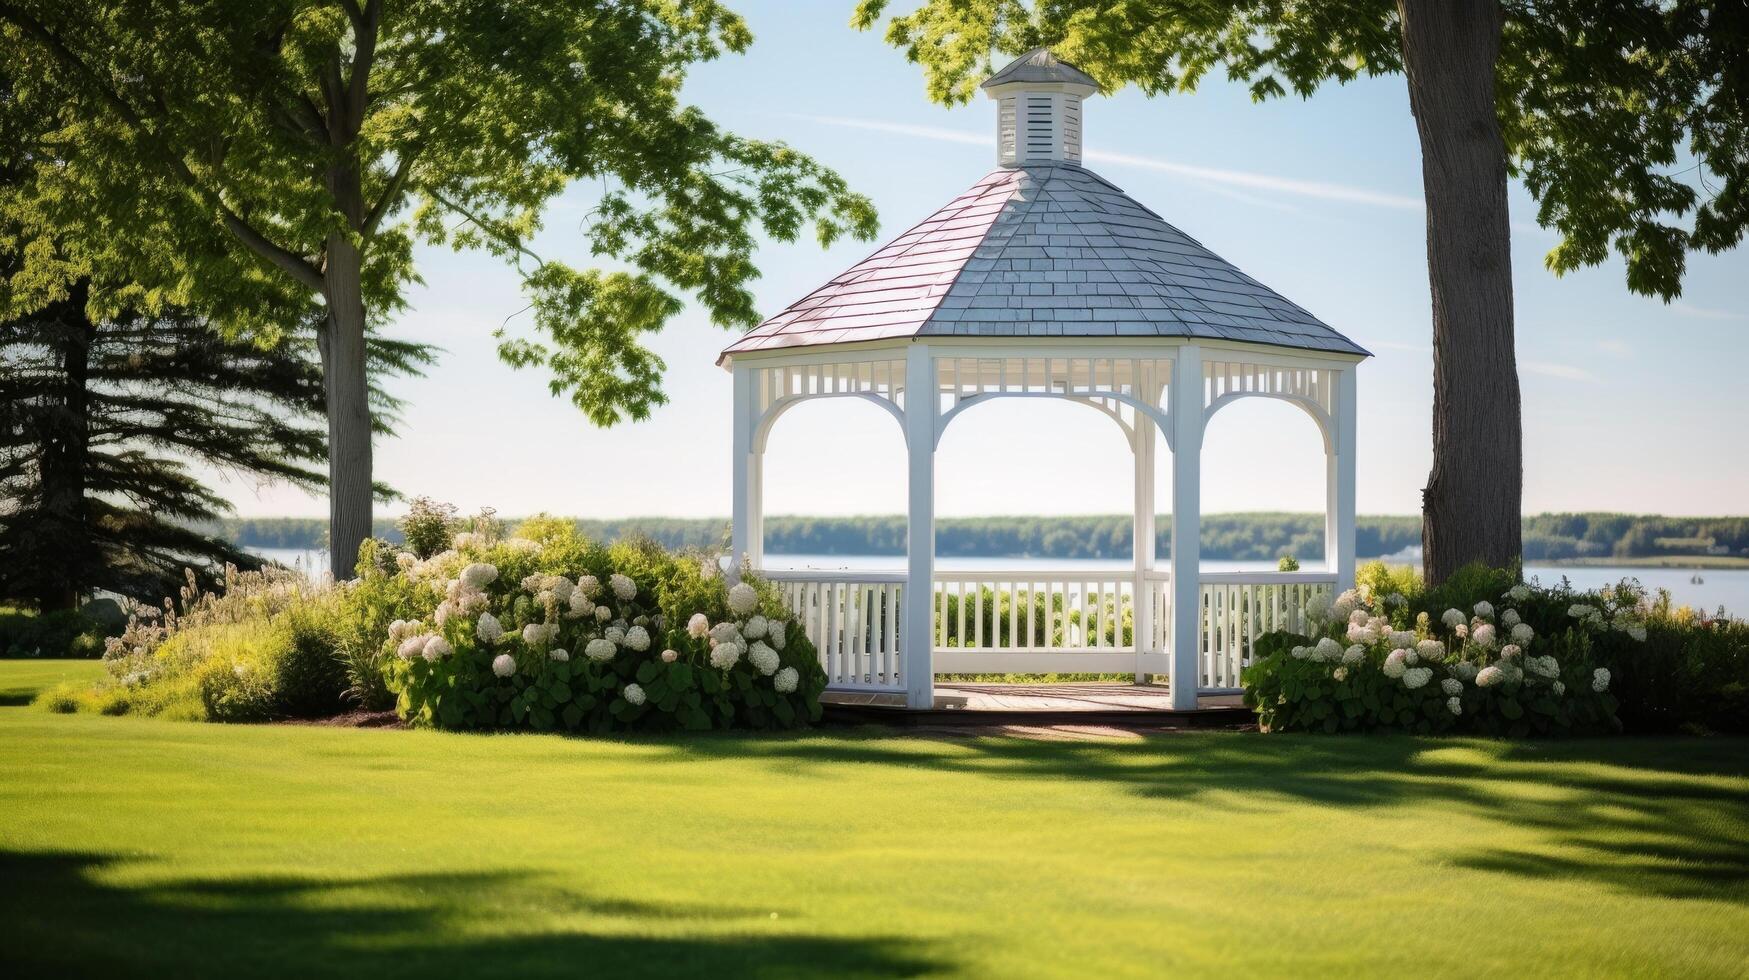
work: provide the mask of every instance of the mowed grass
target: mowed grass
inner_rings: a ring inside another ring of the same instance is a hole
[[[27,705],[40,690],[62,682],[96,681],[105,675],[105,670],[101,660],[33,660],[0,660],[0,707],[13,707]]]
[[[236,727],[50,714],[31,707],[0,708],[0,976],[73,975],[214,977],[877,976],[1743,976],[1749,957],[1749,740],[1633,739],[1526,743],[1206,734],[1095,741],[909,737],[881,730],[623,741],[287,726]],[[45,665],[0,663],[3,688]]]

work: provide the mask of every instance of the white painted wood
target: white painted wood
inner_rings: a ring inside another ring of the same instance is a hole
[[[1278,630],[1301,632],[1304,628],[1304,608],[1315,599],[1324,600],[1334,597],[1336,577],[1333,573],[1240,572],[1236,573],[1203,573],[1198,594],[1197,661],[1202,692],[1237,689],[1241,683],[1243,669],[1250,664],[1256,638]]]
[[[1170,695],[1173,708],[1189,711],[1197,706],[1199,671],[1201,583],[1199,579],[1200,551],[1200,466],[1204,416],[1204,382],[1201,349],[1195,345],[1184,345],[1178,350],[1168,394],[1173,432],[1173,499],[1172,572],[1173,642],[1171,650]]]
[[[904,590],[904,604],[901,676],[905,687],[907,707],[918,709],[933,708],[933,633],[934,465],[938,403],[935,364],[929,345],[915,342],[907,349],[905,379],[905,415],[909,470],[907,557],[907,583]]]
[[[758,568],[762,549],[761,462],[752,437],[759,421],[756,415],[755,370],[744,364],[736,364],[733,369],[732,444],[733,470],[730,567],[727,574],[737,580],[743,567]]]
[[[1135,421],[1132,443],[1134,464],[1133,563],[1134,578],[1132,595],[1143,598],[1134,604],[1134,633],[1138,657],[1134,678],[1137,683],[1145,682],[1147,677],[1141,666],[1141,657],[1152,650],[1154,607],[1153,597],[1148,580],[1155,558],[1155,498],[1154,486],[1155,464],[1155,434],[1152,420],[1139,412]]]
[[[1356,566],[1356,472],[1357,386],[1356,369],[1352,367],[1336,373],[1336,425],[1331,447],[1327,455],[1326,544],[1326,568],[1334,572],[1336,592],[1354,588]]]

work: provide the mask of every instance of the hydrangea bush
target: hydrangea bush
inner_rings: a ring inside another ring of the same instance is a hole
[[[471,532],[458,535],[450,548],[423,560],[409,554],[398,558],[392,571],[378,567],[366,574],[420,585],[427,600],[390,624],[379,661],[399,714],[413,724],[451,728],[518,728],[587,731],[792,727],[818,718],[825,679],[815,651],[772,587],[749,580],[729,585],[712,560],[670,555],[650,542],[603,548],[577,539],[567,523],[532,521],[505,542]]]
[[[1243,672],[1245,698],[1266,730],[1353,731],[1385,729],[1424,733],[1469,732],[1508,736],[1619,731],[1610,666],[1625,648],[1645,641],[1643,595],[1627,587],[1589,594],[1511,582],[1500,573],[1473,572],[1457,585],[1479,583],[1498,588],[1444,590],[1412,599],[1401,591],[1380,592],[1391,583],[1378,572],[1354,590],[1311,604],[1305,611],[1308,635],[1277,633],[1259,639],[1256,661]],[[1440,609],[1441,600],[1462,602]]]

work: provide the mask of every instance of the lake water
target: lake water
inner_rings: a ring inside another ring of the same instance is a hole
[[[1593,589],[1628,578],[1636,579],[1649,590],[1668,589],[1677,603],[1714,611],[1721,606],[1739,616],[1749,613],[1749,569],[1722,569],[1702,570],[1605,566],[1556,566],[1526,565],[1526,575],[1548,585],[1567,577],[1577,589]],[[1068,559],[941,557],[936,559],[937,567],[950,570],[976,569],[1005,570],[1044,568],[1128,569],[1130,560]],[[766,567],[774,569],[814,569],[823,570],[868,569],[901,570],[904,564],[903,556],[766,555]],[[251,548],[251,552],[309,572],[323,572],[327,566],[327,552],[322,550]],[[1272,563],[1209,561],[1203,564],[1210,571],[1271,570]],[[1322,569],[1322,563],[1306,562],[1301,569],[1310,571]],[[1690,580],[1697,575],[1704,580],[1699,584]]]

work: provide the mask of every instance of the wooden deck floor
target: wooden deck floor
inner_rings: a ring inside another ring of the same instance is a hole
[[[1015,684],[941,683],[936,685],[933,709],[907,711],[901,694],[828,691],[821,699],[829,722],[874,723],[914,726],[1113,726],[1143,730],[1188,727],[1246,727],[1255,720],[1238,695],[1204,695],[1194,710],[1173,710],[1166,686],[1114,683]]]

